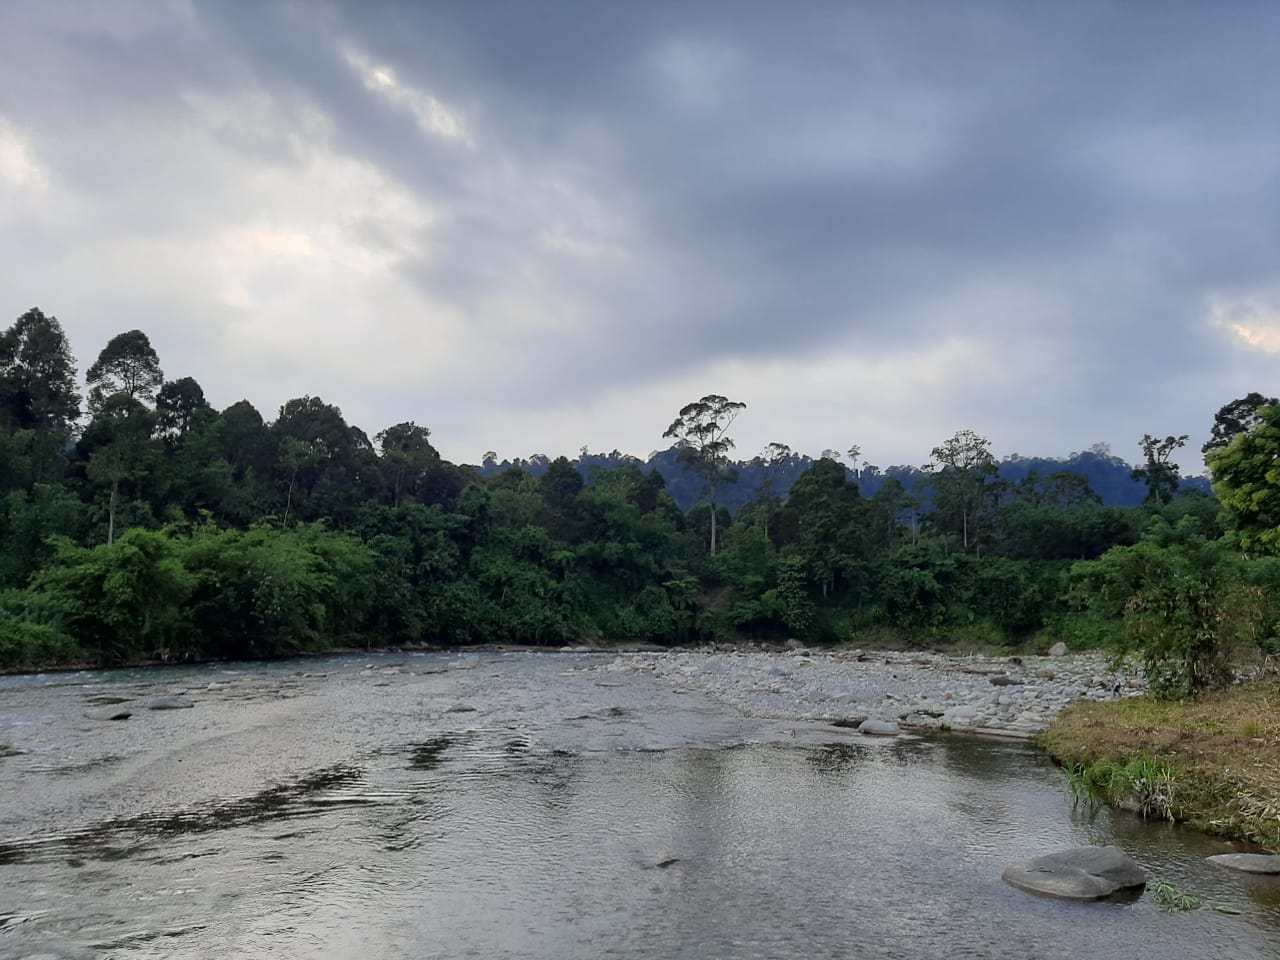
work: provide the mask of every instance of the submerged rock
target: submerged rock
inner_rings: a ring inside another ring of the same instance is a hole
[[[880,736],[895,736],[902,732],[898,724],[888,721],[873,719],[866,719],[858,726],[858,731],[864,734]]]
[[[1208,861],[1224,867],[1250,873],[1269,874],[1280,874],[1280,855],[1276,855],[1241,853],[1215,855],[1208,857]]]
[[[1147,877],[1140,866],[1116,846],[1084,846],[1037,857],[1025,863],[1010,866],[1002,873],[1002,879],[1014,887],[1029,892],[1063,899],[1087,901],[1106,898],[1125,890],[1144,887]]]

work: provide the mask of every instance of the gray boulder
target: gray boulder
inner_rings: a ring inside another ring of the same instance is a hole
[[[895,736],[902,732],[898,724],[888,721],[873,719],[866,719],[858,726],[858,731],[864,734],[880,736]]]
[[[106,707],[106,708],[91,710],[85,712],[84,716],[89,719],[103,721],[125,720],[129,718],[132,714],[130,710],[118,707]]]
[[[1010,866],[1002,873],[1002,879],[1014,887],[1032,893],[1070,900],[1088,901],[1106,898],[1123,891],[1143,887],[1147,878],[1141,867],[1116,846],[1084,846],[1037,857],[1025,863]]]
[[[1056,657],[1061,657],[1067,655],[1068,649],[1064,642],[1059,641],[1051,646],[1048,652],[1049,656]]]
[[[1209,862],[1225,867],[1245,872],[1264,874],[1280,874],[1280,855],[1275,855],[1240,853],[1231,853],[1211,856],[1207,858]]]

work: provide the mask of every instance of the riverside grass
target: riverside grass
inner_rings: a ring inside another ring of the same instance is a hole
[[[1159,780],[1159,804],[1145,813],[1183,821],[1197,828],[1226,837],[1253,841],[1273,850],[1280,850],[1280,679],[1270,678],[1237,685],[1186,701],[1162,701],[1146,697],[1107,702],[1079,703],[1062,712],[1040,739],[1047,752],[1070,771],[1073,790],[1080,784],[1091,785],[1107,802],[1143,805],[1141,795],[1130,797],[1133,780]]]

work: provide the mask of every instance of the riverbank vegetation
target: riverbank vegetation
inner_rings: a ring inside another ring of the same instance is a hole
[[[746,405],[712,394],[685,405],[665,432],[675,443],[646,462],[616,454],[533,459],[502,465],[492,453],[477,467],[442,459],[426,427],[406,420],[370,436],[317,396],[291,399],[269,420],[245,399],[217,411],[191,377],[167,378],[146,334],[134,329],[110,339],[86,371],[87,397],[81,404],[76,363],[58,320],[33,308],[0,336],[0,667],[270,656],[342,646],[414,644],[645,642],[665,645],[742,639],[842,643],[1112,646],[1142,656],[1158,693],[1175,698],[1220,684],[1242,659],[1257,663],[1277,650],[1279,563],[1270,524],[1280,521],[1280,487],[1266,471],[1280,423],[1268,399],[1254,394],[1220,410],[1210,453],[1222,501],[1184,483],[1172,458],[1186,437],[1144,437],[1140,465],[1127,473],[1145,499],[1133,506],[1102,498],[1085,474],[1066,469],[1030,470],[1026,457],[996,461],[987,439],[968,429],[940,441],[923,467],[878,469],[864,463],[856,446],[810,460],[778,442],[752,458],[733,460],[732,426]],[[1119,460],[1095,451],[1088,463],[1115,466]],[[655,413],[655,441],[672,414]]]
[[[1060,715],[1042,739],[1047,750],[1067,767],[1071,781],[1084,794],[1155,818],[1176,819],[1212,833],[1254,841],[1272,849],[1280,849],[1280,680],[1265,679],[1209,692],[1197,698],[1178,701],[1138,698],[1101,703],[1078,703]]]

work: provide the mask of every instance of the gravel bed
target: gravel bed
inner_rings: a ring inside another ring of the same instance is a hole
[[[934,653],[848,650],[820,651],[801,648],[784,652],[733,651],[673,651],[623,654],[587,669],[606,674],[646,674],[678,691],[696,691],[752,717],[826,721],[854,726],[867,719],[892,722],[907,730],[950,730],[1025,739],[1039,735],[1065,706],[1077,700],[1112,700],[1145,692],[1140,674],[1114,671],[1103,653],[1074,653],[1059,657],[954,656]]]

